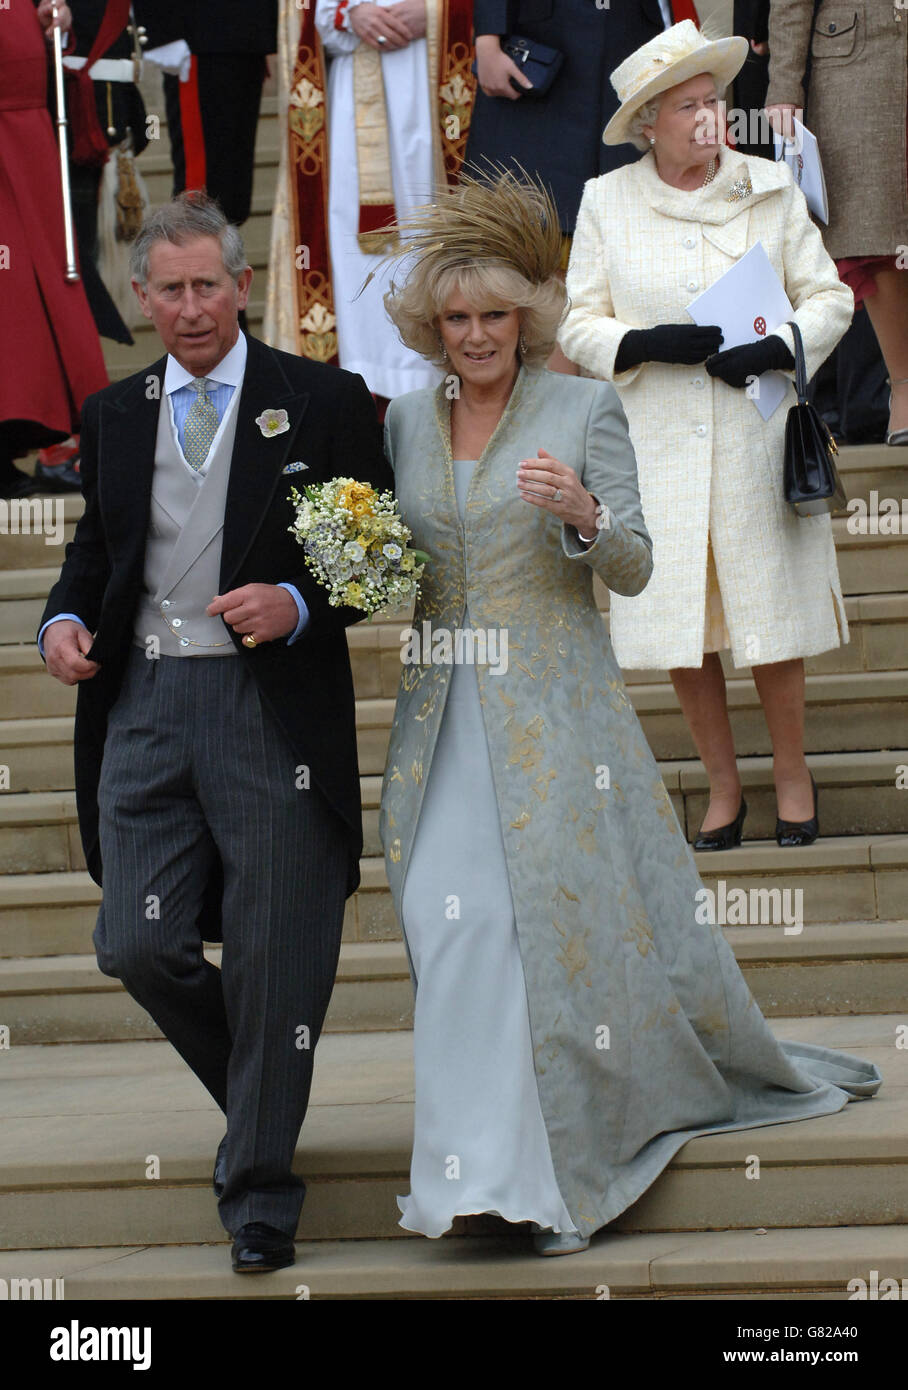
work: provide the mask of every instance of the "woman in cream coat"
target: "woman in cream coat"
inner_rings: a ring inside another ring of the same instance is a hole
[[[435,205],[405,227],[415,266],[386,303],[407,344],[445,366],[447,382],[393,400],[386,416],[386,444],[402,516],[429,559],[402,652],[403,666],[384,779],[380,825],[388,877],[414,976],[415,1131],[409,1196],[399,1199],[404,1228],[440,1237],[458,1214],[496,1212],[510,1222],[533,1221],[540,1254],[570,1254],[635,1201],[691,1136],[832,1113],[881,1084],[876,1067],[828,1048],[777,1042],[750,994],[719,926],[709,922],[694,862],[615,662],[592,589],[595,574],[617,595],[644,593],[652,561],[624,414],[612,386],[543,371],[564,305],[555,205],[527,195],[511,177],[490,188],[472,185],[439,193]],[[484,636],[485,658],[464,644],[457,659],[456,630]]]
[[[735,667],[751,666],[772,737],[781,844],[804,844],[816,837],[816,791],[803,754],[804,659],[849,640],[829,516],[798,517],[783,496],[783,437],[794,386],[765,423],[745,388],[770,367],[793,374],[792,331],[784,325],[754,344],[718,353],[720,331],[694,327],[686,307],[759,241],[787,291],[802,338],[810,378],[848,327],[854,298],[839,278],[786,165],[736,153],[717,141],[716,99],[747,56],[747,40],[734,38],[708,43],[687,20],[641,48],[611,75],[623,103],[602,137],[611,143],[632,140],[648,149],[640,161],[586,183],[566,278],[571,307],[558,339],[565,353],[591,375],[614,382],[625,408],[636,453],[643,509],[653,541],[653,575],[642,596],[612,598],[611,639],[621,667],[668,669],[710,781],[710,804],[695,847],[715,850],[740,842],[744,812],[718,651],[729,646]]]

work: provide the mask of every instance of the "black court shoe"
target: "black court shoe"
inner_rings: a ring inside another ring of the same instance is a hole
[[[695,851],[713,851],[724,850],[741,845],[743,825],[747,810],[747,805],[742,794],[740,806],[736,817],[732,822],[708,832],[701,832],[694,842],[693,847]]]
[[[775,829],[775,836],[778,844],[783,847],[793,847],[810,845],[817,839],[819,831],[818,820],[818,793],[815,781],[811,772],[811,779],[814,801],[814,815],[809,819],[802,822],[789,821],[777,818]]]

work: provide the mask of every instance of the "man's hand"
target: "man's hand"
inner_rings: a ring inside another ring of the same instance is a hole
[[[85,655],[93,645],[93,636],[83,625],[68,619],[62,619],[51,624],[45,631],[43,643],[46,666],[51,675],[66,685],[73,685],[95,676],[100,668],[98,663],[87,660]]]
[[[388,7],[385,13],[390,13],[403,22],[407,29],[411,40],[425,37],[426,31],[426,17],[425,0],[398,0],[398,2]]]
[[[502,51],[499,35],[478,35],[475,42],[478,82],[485,95],[491,97],[501,97],[512,100],[519,100],[520,92],[515,90],[511,82],[512,76],[523,88],[532,88],[532,83],[508,55]]]
[[[800,117],[803,113],[792,103],[776,103],[765,106],[765,112],[772,128],[784,138],[795,139],[794,118],[796,114]]]
[[[349,12],[351,30],[366,44],[379,52],[404,48],[410,43],[411,35],[406,21],[394,12],[399,6],[383,7],[370,3],[360,3],[351,8]]]
[[[68,6],[60,0],[57,4],[57,15],[56,26],[54,26],[53,5],[52,0],[41,0],[36,11],[39,22],[45,30],[45,37],[48,42],[53,42],[53,27],[59,28],[64,34],[72,28],[72,15]]]
[[[257,644],[289,636],[295,629],[299,621],[299,612],[293,596],[285,589],[273,584],[251,583],[216,597],[206,609],[206,613],[211,616],[221,614],[228,625],[241,635],[253,634]]]

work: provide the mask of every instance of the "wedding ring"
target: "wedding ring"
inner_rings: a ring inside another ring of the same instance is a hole
[[[250,649],[256,647],[257,641],[254,635],[250,633],[243,636],[242,641],[243,645]]]
[[[561,501],[562,497],[562,493],[560,488],[556,488],[553,495],[553,501],[557,503]]]

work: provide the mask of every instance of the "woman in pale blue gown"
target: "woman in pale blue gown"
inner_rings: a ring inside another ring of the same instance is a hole
[[[440,1237],[459,1215],[488,1212],[536,1226],[535,1246],[541,1254],[571,1253],[638,1199],[690,1137],[829,1114],[879,1089],[877,1067],[826,1047],[776,1041],[749,992],[719,925],[702,921],[700,877],[617,667],[593,593],[594,573],[613,591],[632,596],[645,588],[653,563],[625,416],[611,385],[543,371],[565,304],[557,218],[546,194],[506,176],[492,186],[467,182],[406,219],[409,277],[384,300],[404,340],[449,373],[439,387],[396,398],[386,416],[386,445],[402,516],[430,558],[402,653],[402,673],[384,780],[380,824],[388,877],[415,979],[415,1128],[409,1196],[399,1199],[403,1228]]]

